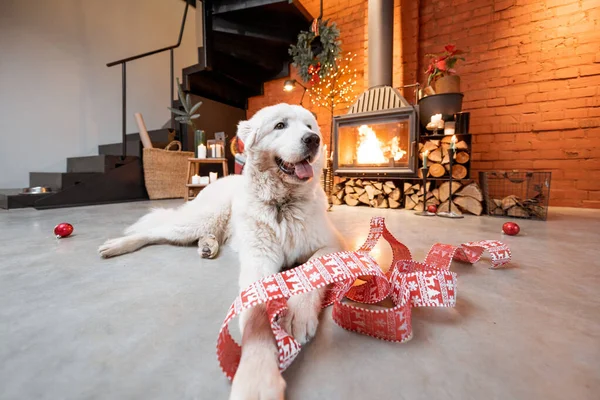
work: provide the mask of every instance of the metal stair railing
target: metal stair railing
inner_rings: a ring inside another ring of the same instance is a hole
[[[106,67],[112,67],[117,65],[121,65],[122,75],[122,157],[126,157],[126,91],[127,87],[126,82],[126,69],[127,63],[133,61],[153,55],[168,51],[170,52],[170,96],[169,105],[173,106],[174,90],[174,50],[180,46],[184,30],[189,4],[187,0],[186,3],[182,19],[178,40],[176,44],[162,48],[108,63]],[[171,127],[173,130],[175,125],[174,114],[171,113]]]

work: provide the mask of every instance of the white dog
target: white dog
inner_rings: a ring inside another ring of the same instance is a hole
[[[98,249],[104,258],[134,251],[146,245],[162,243],[189,244],[197,240],[201,257],[213,258],[220,247],[230,236],[239,253],[241,268],[239,283],[240,289],[263,277],[303,263],[310,259],[341,250],[342,244],[339,235],[328,221],[326,196],[318,184],[324,160],[321,149],[322,140],[316,120],[310,112],[299,106],[280,104],[259,110],[250,120],[239,122],[237,135],[244,143],[247,159],[242,176],[232,176],[221,179],[205,188],[196,199],[174,210],[161,209],[151,212],[125,231],[126,236],[108,241]],[[284,399],[285,383],[278,369],[277,350],[264,307],[256,307],[242,314],[240,320],[242,335],[242,358],[232,384],[231,399]],[[307,342],[316,332],[323,291],[317,291],[291,298],[288,302],[289,310],[283,325],[301,344]]]

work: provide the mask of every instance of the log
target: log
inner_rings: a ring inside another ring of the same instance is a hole
[[[397,188],[395,188],[392,192],[391,194],[390,192],[389,198],[393,199],[394,200],[399,201],[400,197],[400,190]]]
[[[456,150],[468,150],[468,146],[466,142],[467,141],[460,140],[456,145]]]
[[[419,195],[415,193],[410,196],[414,203],[418,203],[420,199],[419,200]]]
[[[389,186],[385,185],[383,185],[383,192],[387,195],[389,195],[393,190],[394,189]]]
[[[440,185],[439,190],[439,199],[441,202],[445,202],[449,197],[450,193],[450,185],[449,181],[445,181]],[[462,186],[459,182],[453,181],[452,184],[452,194],[453,194]]]
[[[429,166],[429,174],[434,177],[437,178],[444,176],[446,172],[445,168],[440,164],[438,163],[434,163]]]
[[[360,196],[361,195],[364,193],[365,193],[366,189],[365,189],[361,187],[355,187],[354,190],[356,194]]]
[[[468,171],[467,170],[463,165],[457,164],[452,166],[452,177],[455,179],[459,180],[464,179],[467,175]]]
[[[426,184],[425,192],[428,193],[431,186],[431,182],[429,180]],[[419,196],[423,196],[423,188],[421,187],[419,187],[418,192]]]
[[[412,194],[409,192],[412,186],[412,184],[407,182],[404,182],[404,193],[407,194]]]
[[[420,211],[424,211],[424,204],[423,202],[419,202],[414,208],[414,210],[420,212]]]
[[[358,200],[354,194],[348,194],[344,196],[344,201],[347,205],[354,206],[358,205],[359,201]]]
[[[433,163],[439,163],[441,162],[443,157],[442,154],[442,150],[438,148],[430,153],[428,156],[428,160],[432,162]]]
[[[483,209],[482,205],[480,201],[472,197],[468,196],[456,196],[454,199],[454,204],[458,205],[462,210],[478,216],[482,214]]]
[[[455,160],[460,164],[464,164],[468,162],[470,158],[469,154],[466,152],[462,151],[457,153],[456,152]]]
[[[411,196],[406,196],[405,199],[405,204],[404,208],[407,210],[413,210],[417,203],[414,202],[410,197]]]
[[[358,200],[362,203],[368,205],[370,205],[370,200],[367,193],[366,194],[366,190],[365,192],[358,196]]]
[[[439,190],[440,189],[436,188],[432,190],[432,195],[439,201],[440,199],[439,194]]]
[[[400,203],[394,199],[388,198],[388,202],[389,208],[394,209],[396,209],[400,207]]]
[[[374,182],[372,183],[375,188],[381,191],[382,189],[383,191],[383,184],[380,182]]]
[[[364,187],[368,196],[370,200],[374,199],[374,198],[376,194],[375,192],[376,190],[373,186],[369,185],[367,185]]]
[[[363,181],[359,179],[357,179],[354,183],[355,186],[362,187],[363,185]]]
[[[376,208],[388,208],[388,200],[382,195],[378,195],[376,202],[377,200]]]
[[[451,201],[447,200],[439,205],[437,210],[438,214],[440,212],[449,212],[450,202]],[[452,203],[452,211],[458,213],[456,214],[462,215],[462,213],[455,203]]]
[[[426,200],[426,205],[436,205],[436,206],[440,204],[440,202],[437,198],[433,197],[430,198]]]
[[[337,205],[341,205],[345,203],[341,200],[341,199],[334,195],[335,196],[331,196],[331,198],[332,204]]]
[[[423,146],[421,150],[421,154],[422,153],[426,151],[429,151],[430,153],[435,150],[439,147],[439,142],[436,144],[434,141],[430,140],[431,141],[427,141]]]
[[[452,136],[454,135],[447,135],[443,137],[441,141],[442,144],[446,144],[450,145],[452,141]]]
[[[483,195],[477,183],[473,182],[465,186],[459,191],[455,194],[458,196],[468,196],[473,198],[481,202],[483,201]]]
[[[450,161],[450,156],[448,151],[446,148],[442,148],[441,151],[442,155],[442,159],[441,163],[444,165],[449,163]]]
[[[345,186],[344,190],[346,194],[350,194],[355,193],[355,191],[353,187],[351,186]]]
[[[383,183],[385,184],[384,185],[389,187],[393,189],[397,188],[396,187],[395,183],[392,181],[387,181]]]
[[[344,194],[344,190],[339,190],[336,194],[335,196],[340,200],[342,200],[342,197],[343,199],[345,192]]]
[[[530,216],[528,211],[518,205],[513,206],[507,210],[506,215],[514,217],[520,217],[525,218]]]
[[[510,195],[501,200],[501,206],[504,211],[505,211],[516,205],[517,205],[517,199],[515,195]]]

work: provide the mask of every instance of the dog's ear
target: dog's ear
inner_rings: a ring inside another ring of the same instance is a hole
[[[256,136],[256,130],[249,121],[240,121],[238,125],[237,135],[243,143],[245,149],[250,149],[254,143]]]

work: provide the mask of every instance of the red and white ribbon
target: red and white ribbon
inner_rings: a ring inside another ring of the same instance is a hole
[[[456,274],[449,271],[452,260],[471,263],[477,262],[485,250],[491,254],[492,268],[498,268],[510,261],[511,253],[507,245],[498,241],[488,240],[468,243],[457,246],[442,244],[434,244],[423,262],[414,261],[407,247],[394,238],[385,225],[383,217],[376,217],[371,220],[371,228],[366,241],[356,252],[346,251],[334,253],[315,259],[293,269],[266,277],[252,284],[241,292],[229,309],[219,334],[217,345],[217,356],[222,370],[229,379],[234,378],[241,356],[241,348],[230,335],[228,328],[230,321],[244,310],[265,303],[273,334],[279,351],[279,364],[282,371],[291,364],[301,349],[301,345],[278,324],[287,311],[287,298],[326,286],[329,286],[322,307],[333,305],[332,315],[335,322],[345,329],[389,341],[404,342],[412,338],[411,307],[453,307],[456,302]],[[393,259],[390,270],[385,274],[369,253],[381,236],[392,246]],[[393,308],[379,309],[368,309],[341,302],[344,297],[356,302],[374,304],[390,297],[394,304]],[[365,283],[354,287],[354,282],[360,278]]]

